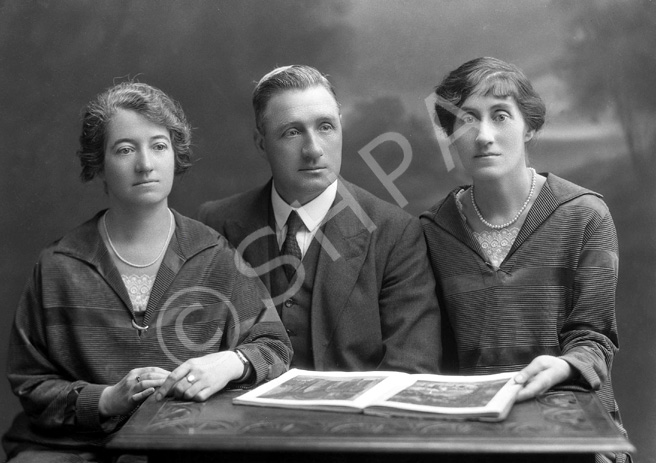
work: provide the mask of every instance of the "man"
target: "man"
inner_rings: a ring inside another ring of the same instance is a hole
[[[341,114],[333,87],[325,77],[313,67],[295,65],[278,68],[263,77],[252,92],[256,120],[254,144],[270,165],[273,179],[264,186],[229,198],[202,204],[199,219],[223,234],[243,255],[271,292],[294,348],[293,367],[306,369],[356,371],[377,369],[437,373],[441,352],[439,310],[436,298],[434,277],[427,259],[426,247],[419,221],[400,209],[339,178],[342,152]]]

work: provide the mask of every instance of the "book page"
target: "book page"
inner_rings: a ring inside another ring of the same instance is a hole
[[[511,378],[517,373],[504,373],[495,375],[475,376],[449,376],[427,375],[412,375],[413,383],[403,387],[397,387],[384,399],[376,402],[372,407],[381,408],[390,408],[435,414],[474,416],[493,416],[502,414],[507,411],[512,404],[521,386],[514,383]]]
[[[287,408],[301,408],[324,409],[348,408],[361,409],[371,402],[382,398],[390,387],[389,383],[393,383],[410,375],[394,372],[316,372],[293,369],[278,378],[234,399],[234,403],[243,404],[277,406],[283,406]]]
[[[434,407],[450,407],[454,408],[473,407],[485,407],[506,383],[507,379],[481,383],[462,383],[426,381],[420,380],[386,400],[400,403],[413,404]]]

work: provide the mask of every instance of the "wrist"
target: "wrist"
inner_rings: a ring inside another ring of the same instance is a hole
[[[107,386],[109,387],[104,388],[100,396],[98,403],[98,413],[101,418],[106,418],[110,417],[110,415],[107,404],[109,400],[108,395],[109,397],[111,386]]]
[[[251,375],[253,371],[252,365],[246,356],[238,349],[234,351],[243,366],[243,371],[240,377],[234,380],[234,382],[239,383],[245,382]]]
[[[569,381],[573,379],[574,379],[578,372],[578,370],[573,367],[570,363],[565,360],[561,358],[560,359],[563,363],[563,374],[564,378],[563,381]]]

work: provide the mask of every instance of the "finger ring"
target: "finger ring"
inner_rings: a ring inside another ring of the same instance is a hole
[[[138,383],[141,381],[141,377],[139,376],[138,377],[137,375],[136,380]]]
[[[193,374],[189,374],[186,379],[191,384],[193,384],[196,379],[194,375]]]

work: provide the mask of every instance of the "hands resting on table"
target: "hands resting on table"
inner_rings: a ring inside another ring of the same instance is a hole
[[[575,371],[565,360],[557,357],[546,355],[542,355],[537,357],[514,377],[515,382],[525,386],[519,391],[516,401],[522,401],[532,398],[565,381],[573,376]]]
[[[100,397],[99,408],[100,416],[106,418],[129,413],[151,395],[157,392],[157,400],[161,400],[169,394],[178,399],[200,401],[205,401],[215,393],[223,389],[230,381],[240,378],[244,371],[244,365],[235,352],[231,351],[223,351],[192,359],[186,361],[171,372],[158,367],[146,367],[133,369],[117,383],[104,389]]]
[[[99,406],[101,416],[108,417],[129,413],[148,397],[157,392],[157,400],[161,400],[168,395],[185,400],[204,401],[225,387],[229,382],[242,376],[245,367],[233,351],[224,351],[188,360],[171,372],[157,367],[148,367],[133,369],[115,385],[107,387],[102,393]],[[575,373],[567,361],[553,356],[542,355],[537,357],[514,377],[515,382],[524,386],[518,394],[517,401],[528,400],[567,380]]]

